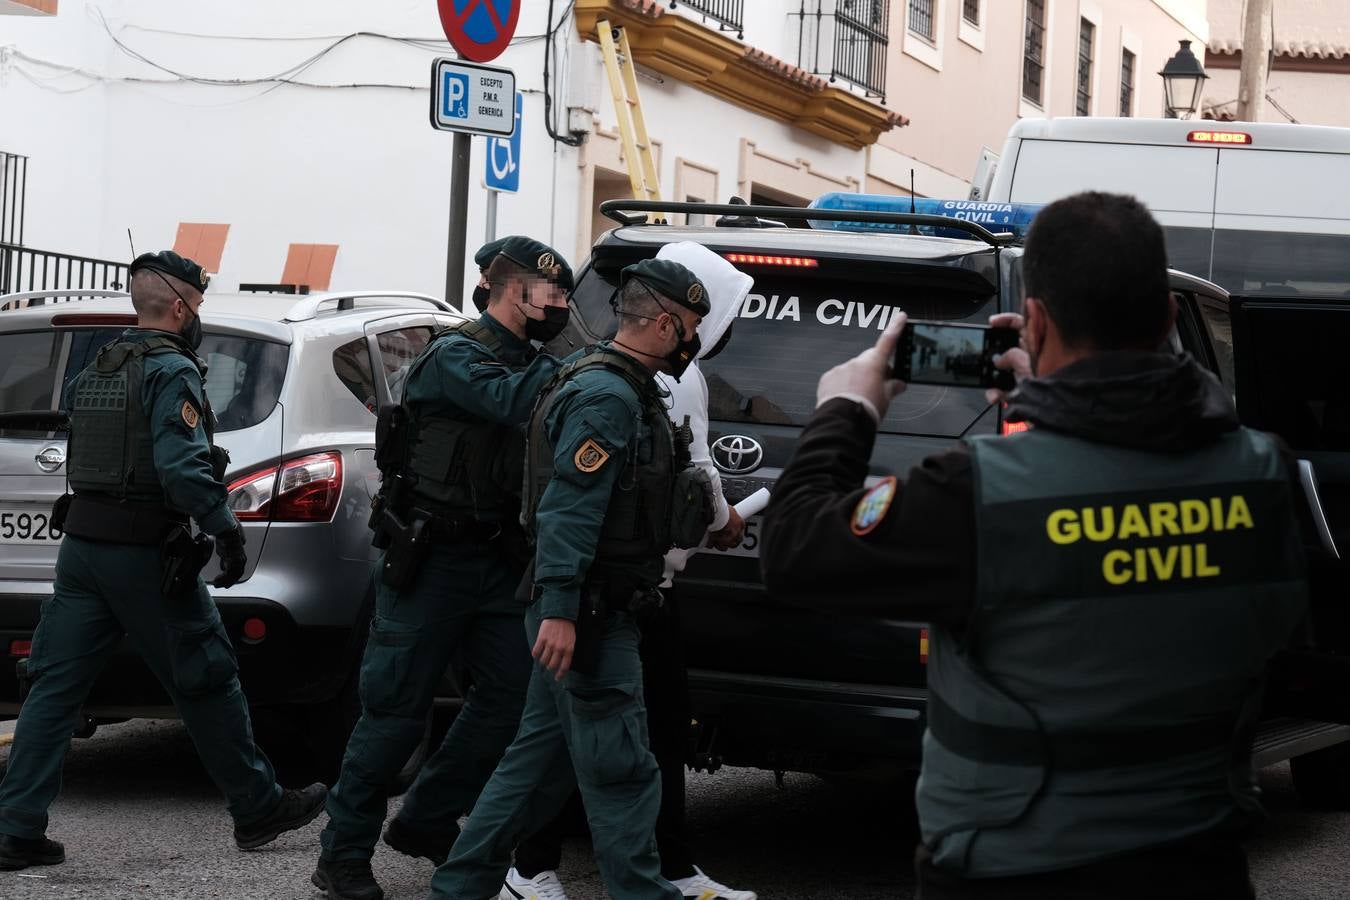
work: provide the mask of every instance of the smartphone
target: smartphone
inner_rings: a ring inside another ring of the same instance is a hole
[[[901,335],[892,365],[893,377],[912,383],[985,388],[992,387],[1010,391],[1016,384],[1013,372],[995,369],[993,363],[995,356],[1019,345],[1018,329],[991,326],[910,320]]]

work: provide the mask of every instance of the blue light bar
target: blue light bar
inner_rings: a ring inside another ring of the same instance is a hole
[[[944,216],[974,222],[995,233],[1011,233],[1020,238],[1024,238],[1034,216],[1045,204],[1015,203],[996,203],[966,200],[950,200],[914,197],[911,209],[911,198],[893,195],[878,195],[840,192],[823,194],[809,205],[814,209],[900,213]],[[892,233],[908,233],[912,226],[900,223],[882,223],[835,221],[811,221],[811,226],[818,229],[853,231],[878,231]],[[972,235],[966,231],[921,225],[916,228],[923,235],[971,239]]]

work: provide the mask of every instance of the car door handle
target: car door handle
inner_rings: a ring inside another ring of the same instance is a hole
[[[1316,475],[1312,463],[1305,459],[1298,459],[1299,478],[1323,548],[1335,558],[1340,560],[1340,555],[1329,527],[1321,504]]]

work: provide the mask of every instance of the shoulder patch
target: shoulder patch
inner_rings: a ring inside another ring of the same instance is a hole
[[[189,400],[184,400],[181,410],[181,415],[184,423],[190,429],[195,429],[200,421],[200,415]]]
[[[578,471],[589,474],[598,470],[609,460],[609,454],[593,439],[587,439],[575,453],[573,461]]]
[[[858,536],[865,536],[875,529],[884,519],[895,497],[897,488],[897,480],[893,475],[875,485],[864,494],[857,504],[851,520],[851,531]]]

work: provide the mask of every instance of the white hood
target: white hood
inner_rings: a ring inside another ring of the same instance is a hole
[[[711,308],[709,314],[704,317],[698,329],[701,344],[700,359],[714,347],[737,316],[747,295],[753,286],[753,279],[740,271],[720,256],[698,243],[685,241],[665,245],[657,255],[657,259],[667,259],[680,263],[695,273],[703,283],[707,291]]]

